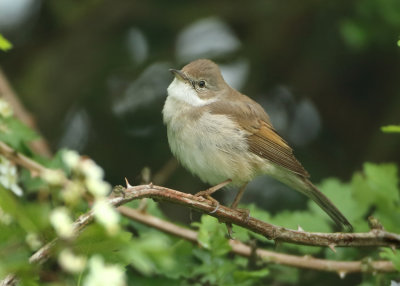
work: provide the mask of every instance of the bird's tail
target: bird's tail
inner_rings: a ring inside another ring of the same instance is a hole
[[[335,222],[339,226],[343,228],[347,231],[351,232],[353,231],[353,227],[349,221],[346,218],[330,200],[316,187],[307,179],[303,179],[308,189],[302,192],[319,205]]]

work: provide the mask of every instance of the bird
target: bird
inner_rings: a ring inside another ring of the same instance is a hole
[[[222,75],[219,66],[209,59],[197,59],[184,66],[181,70],[169,69],[175,77],[167,89],[167,97],[162,111],[164,123],[167,129],[167,136],[170,148],[173,154],[183,166],[203,181],[213,186],[207,190],[198,193],[203,196],[208,197],[215,191],[229,184],[240,187],[231,207],[236,208],[241,199],[247,184],[256,177],[262,175],[267,175],[287,185],[291,188],[305,195],[321,207],[339,227],[352,231],[352,225],[333,203],[310,180],[310,175],[295,157],[292,149],[289,145],[275,130],[268,115],[261,105],[249,97],[236,90],[227,84]]]

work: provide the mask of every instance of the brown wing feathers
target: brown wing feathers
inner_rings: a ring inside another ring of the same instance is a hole
[[[309,174],[297,160],[294,156],[292,150],[289,146],[276,132],[270,123],[268,116],[260,105],[248,97],[234,90],[231,90],[233,100],[224,103],[216,102],[207,107],[211,113],[218,114],[228,114],[233,119],[245,130],[249,132],[248,141],[250,151],[272,162],[304,177],[308,178]]]
[[[292,149],[288,145],[275,131],[270,124],[261,121],[259,130],[248,137],[249,149],[254,153],[280,166],[284,167],[293,172],[305,177],[309,177],[308,173],[303,167],[299,161],[294,157]]]

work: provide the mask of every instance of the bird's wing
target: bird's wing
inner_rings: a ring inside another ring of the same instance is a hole
[[[309,174],[295,157],[291,148],[284,139],[281,138],[273,128],[271,124],[270,124],[261,120],[259,122],[259,128],[256,129],[252,128],[252,134],[248,138],[249,150],[255,154],[289,170],[302,176],[308,178]]]
[[[308,178],[309,174],[295,157],[291,148],[284,139],[281,138],[274,129],[270,121],[268,116],[262,107],[257,103],[246,96],[242,95],[242,96],[240,101],[235,100],[221,104],[210,104],[210,112],[216,114],[227,114],[241,126],[245,130],[249,133],[247,138],[250,151],[257,155],[266,159],[277,165],[283,167],[292,172]]]

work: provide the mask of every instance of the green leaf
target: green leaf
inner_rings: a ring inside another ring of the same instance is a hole
[[[12,49],[13,45],[0,33],[0,50],[7,51],[11,49]]]
[[[384,226],[387,229],[391,231],[399,231],[400,227],[397,222],[400,218],[400,210],[399,206],[400,202],[400,193],[398,187],[398,178],[396,165],[392,164],[380,164],[364,163],[364,173],[356,173],[353,177],[351,183],[353,195],[358,204],[358,207],[363,209],[366,215],[369,210],[374,210],[373,216],[377,218]]]
[[[161,233],[155,235],[152,233],[142,235],[140,238],[134,238],[128,249],[124,253],[125,257],[135,269],[145,274],[158,273],[165,273],[172,270],[176,267],[176,263],[173,257],[173,250],[171,247],[171,241],[169,237]]]
[[[224,225],[219,223],[217,219],[207,215],[203,215],[201,218],[201,223],[194,224],[199,226],[198,236],[198,240],[201,246],[211,251],[213,255],[220,256],[224,255],[231,250],[228,240],[226,237],[226,229]]]
[[[256,280],[266,277],[269,273],[269,270],[264,268],[264,269],[257,270],[253,271],[235,271],[233,275],[234,275],[235,280],[236,280],[240,282],[247,281],[247,280],[257,278]]]
[[[394,252],[394,251],[388,248],[384,248],[380,254],[381,258],[387,259],[392,261],[393,264],[396,269],[396,270],[400,271],[400,252],[398,251]]]
[[[382,208],[386,208],[393,209],[394,203],[399,201],[399,192],[397,188],[398,183],[397,172],[397,167],[393,164],[383,164],[377,165],[370,163],[364,163],[364,173],[357,173],[353,176],[352,183],[353,192],[358,204],[361,204],[365,207],[378,206]]]
[[[360,206],[358,202],[354,197],[352,191],[352,186],[348,183],[344,183],[337,179],[333,178],[329,178],[322,181],[320,185],[319,184],[320,189],[333,203],[345,216],[353,225],[355,227],[356,231],[369,229],[368,228],[367,222],[363,223],[359,221],[365,221],[364,216],[367,211],[368,207],[364,206],[365,207]],[[323,214],[331,223],[332,221],[324,212],[319,206],[314,203],[309,202],[309,207],[316,213],[320,215]]]
[[[400,125],[386,125],[388,126],[383,126],[381,127],[381,131],[387,133],[400,133]],[[400,43],[400,40],[399,41]]]
[[[26,152],[27,148],[25,144],[26,143],[33,140],[38,138],[38,136],[32,129],[28,127],[18,120],[12,117],[7,118],[2,118],[0,121],[0,140],[8,144],[13,148],[21,152]]]
[[[11,192],[7,190],[0,184],[0,208],[5,212],[13,217],[17,222],[27,233],[32,232],[37,232],[37,226],[34,222],[32,215],[28,213],[27,208],[18,200],[15,197]]]

